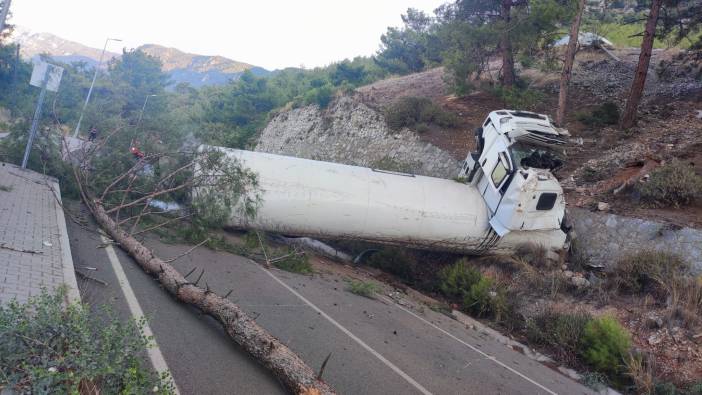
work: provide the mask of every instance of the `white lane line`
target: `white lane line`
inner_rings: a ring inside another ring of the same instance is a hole
[[[101,239],[107,246],[105,249],[110,262],[133,318],[137,320],[145,316],[143,311],[132,289],[115,251],[110,242],[104,235],[100,234]],[[147,353],[154,370],[159,373],[170,372],[170,371],[157,343],[149,324],[146,321],[143,331],[145,336],[152,339],[152,347],[147,348]],[[172,375],[169,376],[176,395],[180,394],[178,388]]]
[[[285,288],[326,319],[340,330],[373,355],[400,376],[424,395],[432,395],[432,393],[425,388],[406,373],[383,356],[327,314],[303,296],[281,280],[270,271],[256,263],[253,263]]]
[[[548,388],[500,361],[495,357],[484,352],[472,345],[460,339],[449,332],[441,328],[410,310],[389,299],[389,298],[382,297],[382,299],[404,311],[436,329],[448,336],[464,345],[483,356],[488,360],[492,361],[536,386],[542,389],[552,395],[559,395]]]

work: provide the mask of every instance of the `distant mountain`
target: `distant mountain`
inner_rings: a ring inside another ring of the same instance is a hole
[[[79,61],[83,61],[87,63],[91,66],[95,66],[99,59],[102,50],[86,46],[82,44],[64,39],[49,33],[34,33],[25,28],[16,26],[12,35],[12,40],[20,45],[20,53],[23,58],[35,60],[42,54],[48,54],[58,61],[67,63]],[[119,54],[107,51],[103,60],[106,62],[112,58],[120,56]]]
[[[220,85],[239,78],[244,71],[249,70],[257,76],[265,76],[271,73],[267,69],[219,56],[209,56],[187,53],[176,49],[153,44],[147,44],[138,48],[150,55],[159,58],[163,64],[163,71],[169,74],[174,85],[185,82],[194,87],[199,87],[211,85]],[[20,44],[20,53],[23,58],[35,60],[42,54],[47,54],[59,62],[68,63],[82,61],[93,67],[97,65],[102,50],[86,46],[82,44],[67,40],[49,33],[34,33],[22,27],[16,27],[13,33],[12,40]],[[108,51],[103,61],[106,62],[110,59],[122,55]]]
[[[195,87],[207,85],[218,85],[226,83],[232,79],[237,79],[244,71],[249,70],[256,75],[262,76],[269,75],[269,71],[260,67],[218,56],[209,56],[187,53],[176,49],[153,44],[147,44],[138,48],[151,56],[159,58],[163,64],[163,70],[169,73],[174,83],[186,82]]]

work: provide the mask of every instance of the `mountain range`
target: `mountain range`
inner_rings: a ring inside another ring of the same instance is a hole
[[[154,44],[147,44],[136,48],[161,60],[164,72],[168,73],[174,86],[180,83],[185,82],[196,88],[211,85],[220,85],[239,78],[244,71],[248,70],[259,76],[264,76],[271,73],[267,69],[220,56],[211,56],[187,53],[174,48],[170,48]],[[21,27],[16,26],[11,39],[20,45],[20,55],[26,59],[36,60],[40,55],[45,54],[59,62],[69,63],[74,62],[84,62],[93,67],[97,66],[102,50],[64,39],[50,33],[36,33]],[[106,51],[103,63],[122,54]]]

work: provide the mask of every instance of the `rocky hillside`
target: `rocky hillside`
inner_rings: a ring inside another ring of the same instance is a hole
[[[375,168],[448,178],[456,176],[459,168],[459,162],[447,152],[430,143],[420,140],[418,134],[406,128],[398,131],[389,130],[381,113],[361,102],[357,97],[343,96],[334,101],[328,108],[323,110],[315,105],[284,111],[274,117],[261,134],[256,150],[260,151]]]
[[[147,44],[138,48],[150,55],[159,58],[163,64],[163,70],[169,73],[174,85],[183,82],[188,83],[194,87],[224,84],[233,79],[237,79],[244,71],[249,70],[259,76],[268,74],[269,71],[260,67],[219,56],[209,56],[187,53],[174,48],[169,48],[154,44]],[[25,28],[17,27],[13,34],[13,40],[20,44],[21,56],[26,59],[34,59],[43,54],[48,54],[58,61],[67,63],[79,61],[85,62],[91,66],[97,65],[102,49],[93,48],[47,33],[34,33]],[[105,60],[120,56],[120,54],[107,51]]]

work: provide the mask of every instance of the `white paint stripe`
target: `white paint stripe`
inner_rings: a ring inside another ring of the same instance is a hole
[[[429,325],[455,340],[459,342],[493,362],[499,365],[545,391],[552,395],[559,395],[548,388],[500,361],[495,357],[484,352],[472,345],[460,339],[449,332],[441,328],[429,321],[418,315],[412,311],[385,297],[381,298],[389,303],[394,305],[400,309],[417,318],[428,325]]]
[[[303,296],[281,280],[270,271],[258,264],[254,264],[285,288],[326,319],[340,330],[373,355],[400,376],[424,395],[432,395],[432,393],[425,388],[406,373],[383,356],[331,317]]]
[[[139,319],[145,316],[143,311],[132,289],[115,251],[110,242],[105,236],[101,234],[101,239],[107,246],[105,249],[109,260],[114,271],[121,289],[126,300],[133,319]],[[147,321],[142,331],[146,337],[152,338],[152,347],[147,348],[147,353],[154,370],[159,373],[170,372],[150,327]],[[171,374],[170,379],[176,395],[180,394],[174,379]]]

